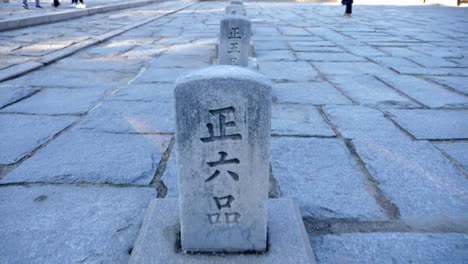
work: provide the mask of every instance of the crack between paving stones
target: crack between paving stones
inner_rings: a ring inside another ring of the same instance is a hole
[[[167,188],[165,184],[164,183],[162,178],[166,169],[168,160],[169,160],[171,153],[174,148],[175,142],[175,137],[172,137],[165,152],[163,154],[157,168],[153,178],[151,182],[150,181],[150,186],[155,187],[155,188],[157,192],[157,198],[162,198],[166,197],[167,193]]]
[[[136,185],[126,184],[104,183],[98,183],[80,182],[68,183],[62,182],[64,183],[54,182],[17,182],[13,183],[0,183],[0,188],[15,186],[29,187],[42,186],[54,186],[77,187],[101,187],[124,188],[149,188],[149,186],[147,185]]]
[[[426,105],[413,98],[399,90],[395,88],[387,82],[379,77],[373,75],[374,78],[381,82],[389,88],[394,91],[398,94],[406,98],[415,103],[424,109],[428,109],[431,108]]]
[[[336,138],[342,138],[342,136],[338,129],[336,127],[331,121],[327,115],[324,111],[322,106],[318,106],[317,109],[319,113],[325,122],[326,122],[336,135]]]
[[[379,183],[372,175],[367,168],[365,163],[358,154],[352,140],[348,139],[344,139],[346,145],[349,151],[356,162],[358,166],[361,171],[365,176],[365,181],[364,183],[365,187],[384,211],[386,216],[392,221],[399,220],[401,216],[399,209],[396,204],[395,204],[389,199],[385,196],[382,190],[378,187]]]
[[[42,91],[42,89],[39,89],[35,91],[30,94],[20,98],[10,103],[5,105],[2,107],[0,107],[0,111],[1,110],[9,106],[26,99],[29,98],[34,95]],[[29,88],[27,87],[16,87],[19,88]]]
[[[380,109],[375,109],[382,113],[384,117],[385,118],[391,122],[396,127],[401,131],[413,141],[417,141],[417,139],[409,132],[401,126],[395,121],[391,118],[391,115],[384,111]]]
[[[456,160],[451,157],[447,152],[442,149],[438,147],[437,146],[436,144],[432,144],[432,140],[430,141],[432,145],[432,146],[438,150],[444,156],[448,159],[450,163],[454,166],[464,175],[467,180],[468,178],[468,171],[466,171],[462,165]]]

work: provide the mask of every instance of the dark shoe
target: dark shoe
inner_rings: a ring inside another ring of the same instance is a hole
[[[39,5],[36,5],[35,8],[38,9],[43,9],[43,7]]]
[[[58,2],[54,3],[56,2],[52,3],[52,6],[56,8],[61,4]]]
[[[29,9],[28,4],[26,3],[22,3],[22,7],[25,9]]]

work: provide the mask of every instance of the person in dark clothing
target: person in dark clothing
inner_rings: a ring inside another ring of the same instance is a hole
[[[344,14],[344,16],[351,17],[352,12],[352,8],[353,0],[342,0],[342,5],[346,5],[346,10]]]

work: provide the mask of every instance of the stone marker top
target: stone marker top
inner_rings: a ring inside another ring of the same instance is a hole
[[[270,80],[263,75],[250,69],[243,67],[232,65],[217,65],[205,68],[191,72],[178,78],[176,82],[176,86],[183,83],[193,81],[212,78],[223,78],[224,76],[227,78],[242,79],[256,82],[261,83],[267,85],[272,85]],[[233,16],[237,17],[243,18],[239,16]]]
[[[230,2],[232,6],[233,5],[243,5],[243,2],[238,0],[234,0]]]

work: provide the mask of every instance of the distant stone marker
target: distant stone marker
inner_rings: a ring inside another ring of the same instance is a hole
[[[236,65],[247,67],[248,65],[248,60],[250,49],[251,27],[251,22],[245,17],[233,15],[228,15],[221,20],[220,33],[220,40],[218,52],[219,64]]]
[[[234,0],[230,2],[232,6],[233,5],[243,5],[243,2],[238,0]]]
[[[268,181],[269,175],[269,155],[271,104],[271,88],[268,82],[262,75],[241,67],[227,66],[214,66],[193,73],[179,80],[175,89],[177,130],[176,137],[180,197],[181,243],[183,252],[236,252],[255,251],[261,252],[266,250]]]
[[[245,16],[246,14],[245,10],[242,5],[234,4],[235,5],[230,5],[225,8],[225,14],[228,15],[236,15]]]

